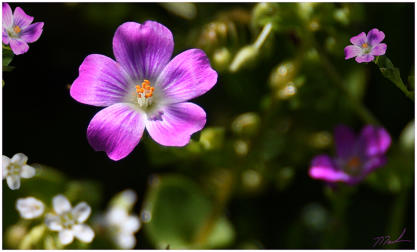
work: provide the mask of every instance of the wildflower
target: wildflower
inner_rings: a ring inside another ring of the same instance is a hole
[[[114,241],[120,248],[125,249],[130,249],[134,248],[135,244],[136,244],[135,233],[139,230],[141,225],[138,216],[129,215],[127,210],[120,207],[111,207],[105,215],[104,220],[105,226],[107,226],[113,237]]]
[[[44,211],[44,206],[43,202],[33,197],[28,197],[26,198],[22,198],[17,200],[16,205],[16,207],[20,214],[22,218],[27,219],[31,219],[36,218],[42,215]]]
[[[3,155],[2,161],[3,175],[3,179],[6,179],[8,185],[10,189],[15,190],[20,188],[20,178],[32,178],[35,174],[35,168],[25,164],[27,163],[28,157],[21,153],[17,153],[10,159]]]
[[[50,230],[59,232],[59,238],[60,242],[64,245],[70,244],[73,240],[75,236],[79,240],[83,242],[88,243],[92,241],[94,237],[94,232],[87,224],[83,224],[88,218],[90,216],[91,210],[90,206],[86,203],[82,202],[78,204],[73,208],[72,208],[70,203],[66,197],[62,195],[58,195],[53,198],[53,205],[54,213],[48,213],[45,218],[45,222],[47,226]]]
[[[346,46],[344,50],[345,54],[345,59],[349,59],[355,57],[355,59],[358,63],[369,62],[373,61],[375,56],[384,55],[388,46],[384,43],[380,43],[385,37],[384,33],[375,28],[370,30],[367,35],[363,32],[358,35],[351,38],[350,41],[353,45]]]
[[[2,35],[3,43],[7,45],[10,43],[10,46],[14,54],[18,55],[24,53],[28,51],[29,47],[27,43],[32,43],[38,40],[42,32],[44,22],[37,22],[32,24],[34,17],[27,15],[19,6],[15,10],[13,14],[11,8],[8,3],[2,3],[2,13],[3,17],[2,21],[3,27]]]
[[[210,66],[209,60],[203,51],[198,49],[192,49],[182,52],[170,61],[174,45],[173,38],[170,30],[161,24],[152,21],[148,21],[143,24],[132,22],[125,22],[117,28],[113,40],[113,51],[117,62],[103,55],[93,54],[86,57],[79,69],[79,75],[72,85],[70,92],[72,97],[79,102],[96,106],[106,107],[94,116],[87,129],[87,137],[90,144],[96,151],[105,151],[111,160],[119,160],[127,156],[135,147],[139,143],[145,128],[153,139],[161,145],[170,146],[185,146],[189,141],[191,135],[204,127],[206,120],[206,114],[204,110],[195,104],[186,101],[204,94],[214,86],[217,80],[217,74]]]
[[[349,127],[343,126],[336,127],[334,135],[335,139],[335,143],[337,158],[332,158],[326,155],[320,155],[315,157],[312,161],[309,172],[310,176],[315,179],[320,179],[329,182],[343,182],[349,184],[355,184],[362,180],[368,174],[377,168],[383,166],[386,162],[385,154],[391,143],[391,139],[389,134],[384,128],[368,125],[361,130],[360,136],[356,136]]]

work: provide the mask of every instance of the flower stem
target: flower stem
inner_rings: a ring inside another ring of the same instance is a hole
[[[347,97],[356,113],[367,123],[378,125],[382,125],[375,116],[354,96],[352,94],[347,88],[342,78],[336,70],[333,65],[327,57],[323,49],[317,45],[312,35],[311,40],[314,46],[320,55],[320,59],[323,66],[325,70],[326,70],[330,77],[337,86],[345,95]]]
[[[272,25],[271,23],[267,23],[263,28],[262,32],[261,33],[257,38],[257,39],[253,45],[258,51],[260,48],[263,44],[270,33],[272,29]]]

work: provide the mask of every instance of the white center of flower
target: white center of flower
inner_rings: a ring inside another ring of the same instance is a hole
[[[13,27],[7,30],[9,37],[16,38],[18,38],[21,31],[21,29],[18,25],[14,25]]]
[[[62,226],[66,229],[71,229],[71,228],[75,223],[76,225],[76,221],[71,211],[70,211],[63,213],[60,217],[60,218]]]
[[[151,84],[149,80],[145,79],[144,80],[141,85],[136,85],[136,87],[137,101],[140,107],[144,107],[145,108],[151,105],[152,103],[153,98],[153,93],[155,88],[151,86]]]
[[[7,165],[7,174],[8,176],[15,175],[19,175],[21,172],[21,166],[13,163],[10,163],[8,167]]]

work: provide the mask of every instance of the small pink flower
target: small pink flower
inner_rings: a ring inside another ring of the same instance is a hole
[[[3,26],[2,35],[2,40],[5,45],[9,44],[14,54],[19,55],[27,52],[29,48],[28,43],[31,43],[37,41],[41,35],[44,23],[43,22],[39,22],[31,24],[34,18],[28,15],[18,6],[15,10],[13,14],[11,8],[8,3],[2,3],[2,16],[3,14],[2,22]]]
[[[345,59],[349,59],[355,57],[355,59],[358,63],[369,62],[373,61],[375,56],[384,55],[388,46],[384,43],[380,43],[385,37],[384,33],[375,28],[370,30],[367,35],[363,32],[358,35],[351,38],[350,41],[353,45],[346,46],[344,50],[345,54]]]

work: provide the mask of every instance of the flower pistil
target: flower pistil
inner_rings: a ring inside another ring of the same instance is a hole
[[[150,104],[151,106],[152,100],[153,92],[155,88],[151,86],[151,84],[149,80],[145,79],[144,80],[141,85],[136,85],[137,100],[139,105],[142,107],[148,107]]]

